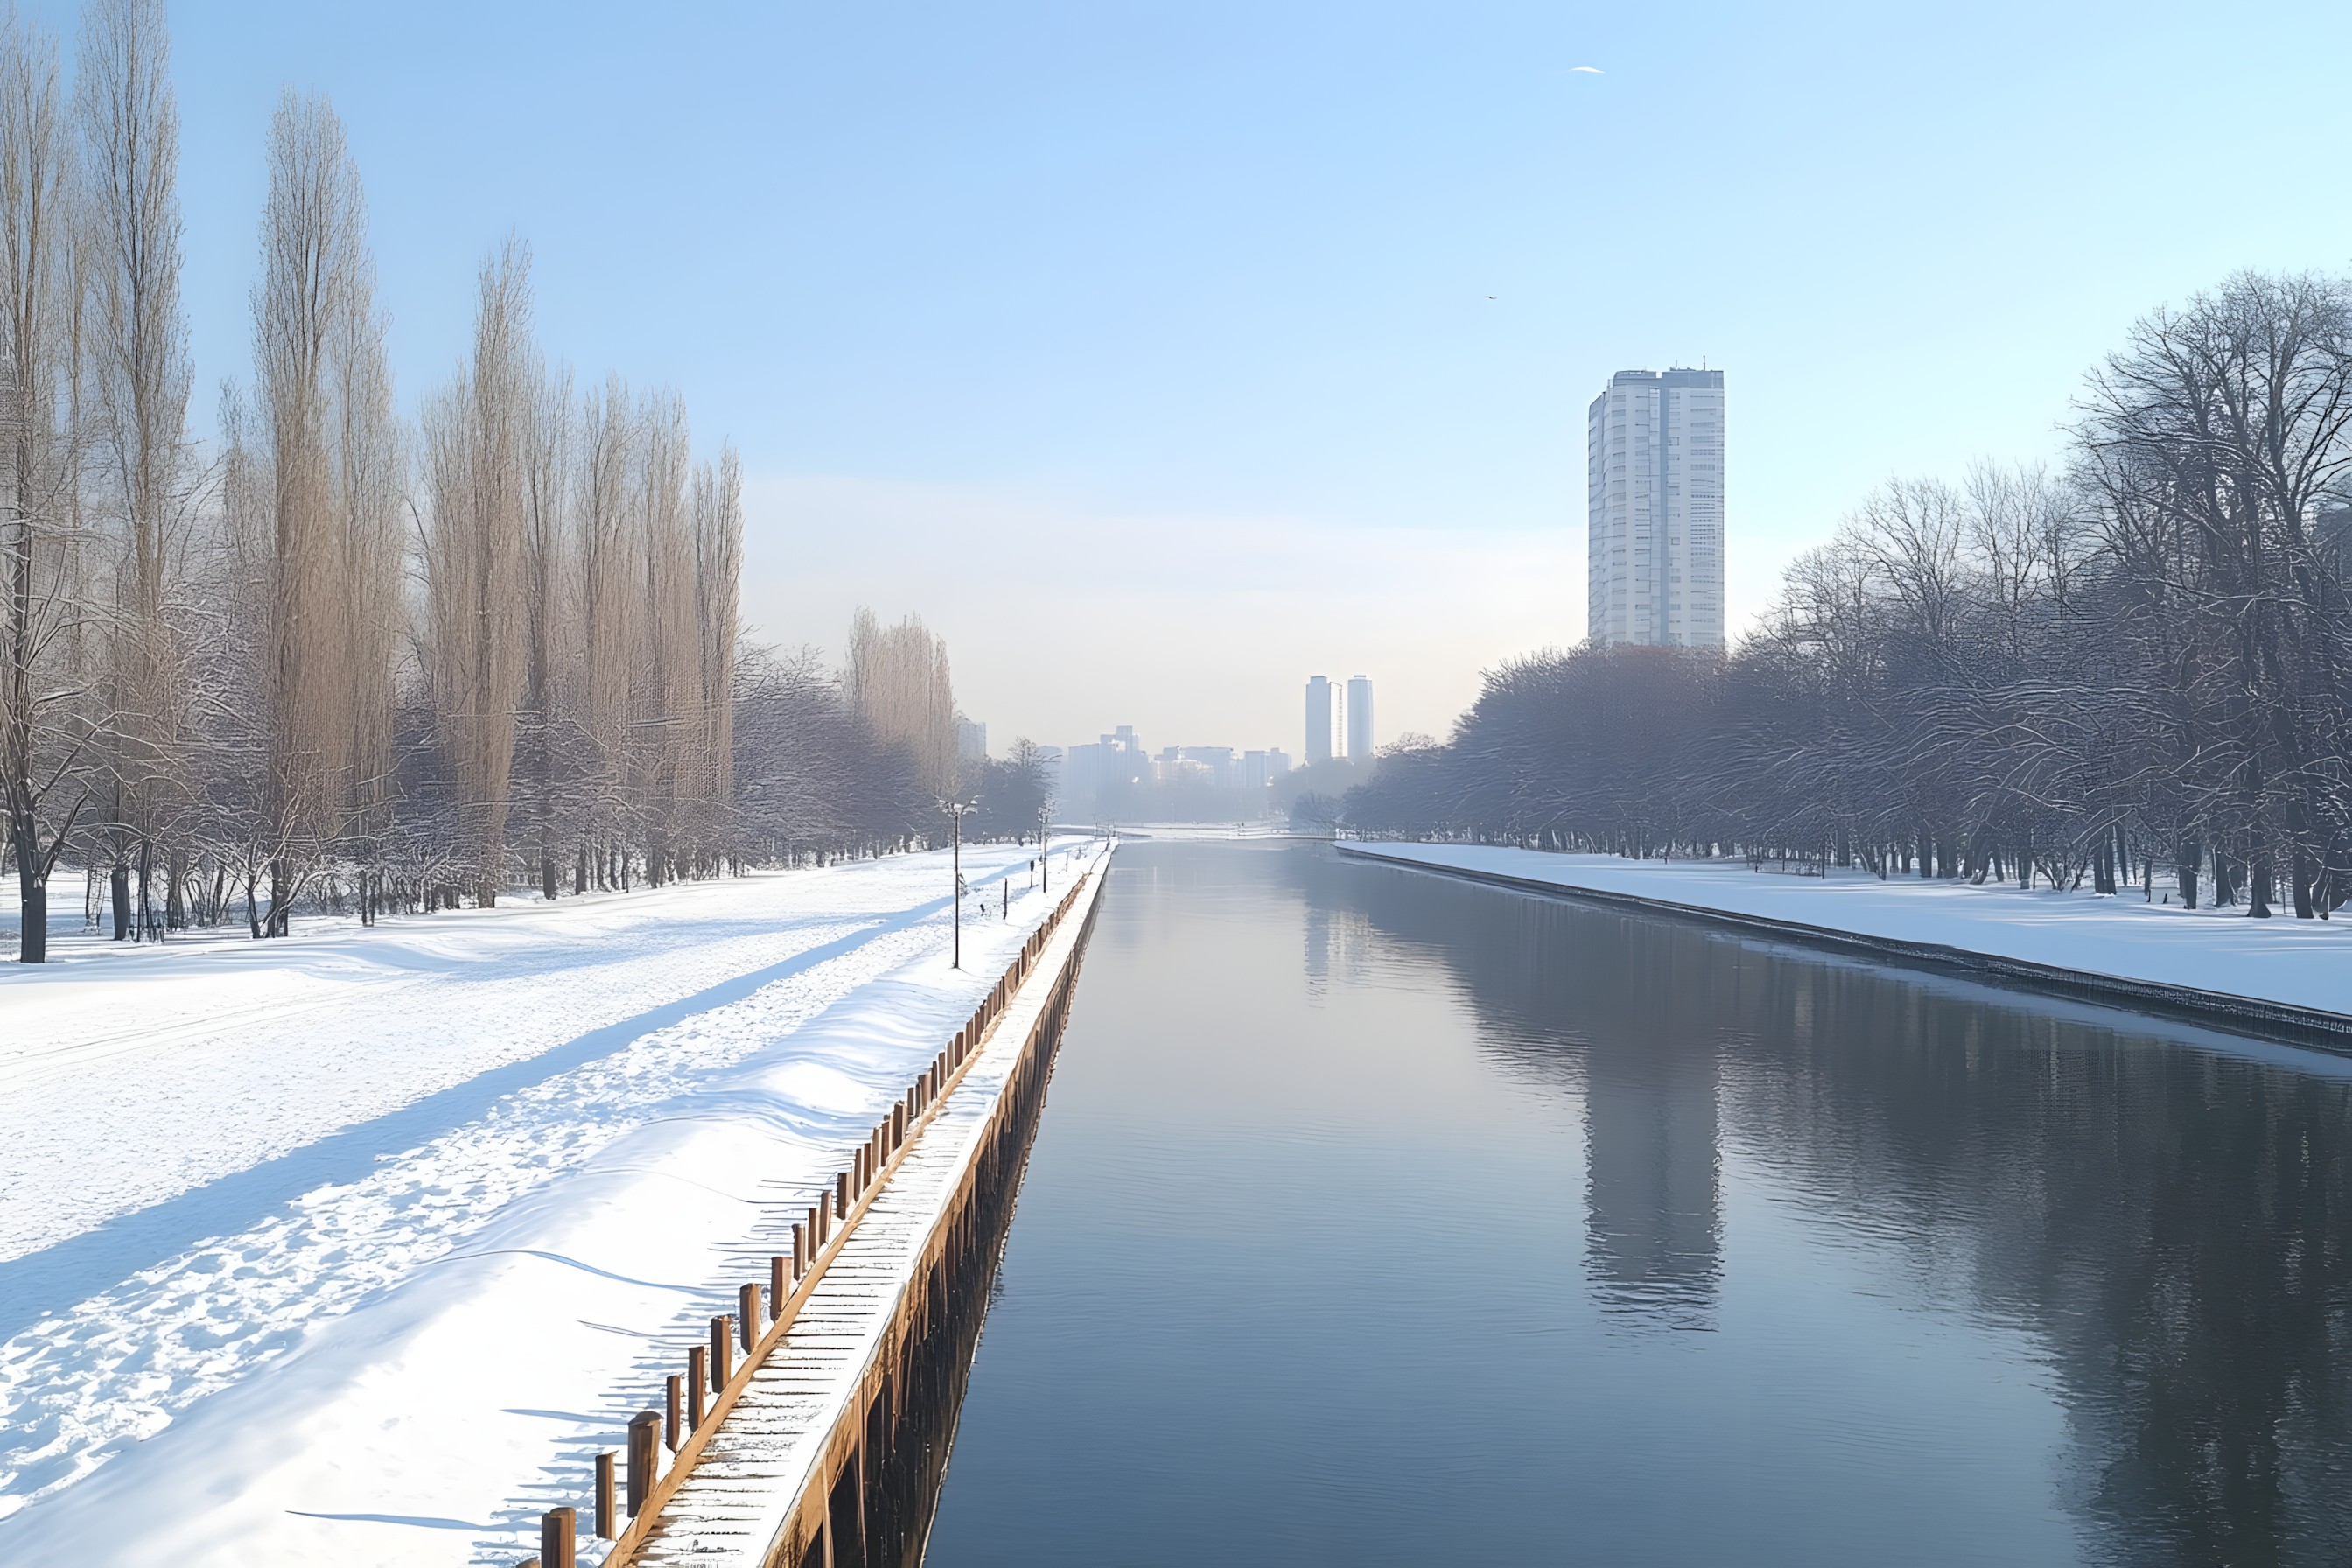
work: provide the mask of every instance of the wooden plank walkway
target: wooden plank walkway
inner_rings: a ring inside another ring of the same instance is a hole
[[[611,1560],[654,1568],[762,1568],[828,1561],[832,1543],[821,1536],[829,1489],[845,1465],[863,1466],[862,1436],[877,1382],[887,1390],[890,1359],[910,1316],[929,1310],[922,1289],[947,1249],[977,1170],[1000,1128],[1008,1091],[1034,1067],[1036,1047],[1064,1005],[1101,880],[1099,865],[1084,884],[956,1084],[915,1131],[785,1328],[755,1368],[654,1513]]]

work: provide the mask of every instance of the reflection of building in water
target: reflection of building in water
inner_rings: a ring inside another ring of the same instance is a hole
[[[1673,1040],[1644,1030],[1594,1039],[1587,1058],[1588,1255],[1595,1290],[1604,1309],[1642,1317],[1662,1327],[1712,1329],[1720,1280],[1721,1244],[1717,1064],[1706,1039]]]
[[[1311,988],[1319,989],[1334,980],[1345,984],[1362,977],[1370,942],[1370,924],[1362,914],[1350,910],[1331,909],[1311,901],[1307,907],[1305,922],[1305,966]]]

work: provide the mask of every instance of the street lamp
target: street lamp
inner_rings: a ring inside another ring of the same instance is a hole
[[[1041,804],[1038,813],[1040,826],[1039,887],[1041,894],[1048,891],[1047,882],[1049,867],[1048,855],[1048,844],[1050,816],[1050,805]]]
[[[976,799],[971,802],[940,801],[941,808],[950,816],[953,876],[953,945],[951,967],[961,969],[961,908],[964,887],[960,865],[960,827],[961,816],[976,809],[978,803]]]

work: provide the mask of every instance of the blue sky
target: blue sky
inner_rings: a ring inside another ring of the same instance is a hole
[[[703,441],[736,440],[751,481],[750,614],[770,638],[836,647],[852,606],[922,613],[949,637],[964,706],[994,731],[1066,742],[1129,721],[1155,743],[1297,744],[1299,685],[1312,672],[1374,676],[1383,731],[1443,729],[1496,658],[1582,635],[1582,407],[1613,369],[1706,361],[1727,373],[1730,597],[1735,623],[1768,601],[1781,566],[1888,473],[1957,473],[1972,457],[2052,458],[2081,373],[2143,312],[2239,268],[2352,265],[2352,206],[2343,199],[2352,6],[1235,5],[177,5],[188,280],[205,420],[222,378],[247,375],[263,132],[281,83],[328,92],[344,117],[365,179],[401,392],[412,401],[457,363],[478,260],[509,228],[533,243],[542,341],[583,374],[677,384]]]

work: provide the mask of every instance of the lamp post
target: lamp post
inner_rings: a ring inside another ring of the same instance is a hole
[[[951,824],[951,847],[953,872],[953,942],[951,967],[961,969],[961,907],[964,888],[960,861],[960,828],[961,816],[976,808],[978,802],[952,802],[942,800],[940,805],[950,816]]]
[[[1048,845],[1050,816],[1050,806],[1041,804],[1038,814],[1040,825],[1039,887],[1041,894],[1048,891]]]

